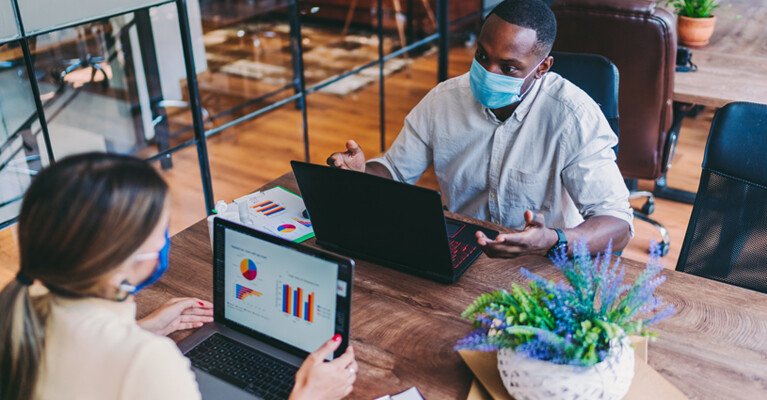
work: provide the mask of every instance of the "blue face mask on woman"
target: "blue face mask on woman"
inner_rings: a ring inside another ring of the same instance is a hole
[[[135,261],[142,261],[155,258],[156,257],[158,261],[156,268],[150,276],[142,282],[135,286],[125,281],[119,286],[119,289],[130,294],[135,294],[144,288],[154,283],[160,279],[168,269],[169,263],[169,256],[170,242],[168,230],[166,228],[165,235],[166,242],[164,246],[158,253],[150,253],[140,254],[136,256]]]
[[[487,108],[495,109],[507,106],[521,100],[522,96],[521,89],[526,79],[535,72],[543,60],[524,78],[519,78],[492,73],[488,71],[474,58],[471,66],[470,73],[470,86],[473,94],[478,101]],[[528,91],[532,88],[531,84]]]

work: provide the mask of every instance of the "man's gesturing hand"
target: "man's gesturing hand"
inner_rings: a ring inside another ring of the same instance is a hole
[[[365,172],[366,165],[365,164],[365,157],[361,148],[355,141],[349,140],[346,144],[347,151],[343,152],[334,152],[327,160],[327,164],[339,168],[352,170],[360,172]]]
[[[476,232],[477,242],[486,254],[491,257],[497,257],[510,258],[525,255],[546,255],[548,251],[558,240],[558,236],[553,229],[546,228],[544,216],[540,213],[534,213],[530,210],[526,210],[524,216],[526,223],[524,228],[521,232],[511,233],[501,233],[493,240],[489,239],[484,233],[480,231]]]

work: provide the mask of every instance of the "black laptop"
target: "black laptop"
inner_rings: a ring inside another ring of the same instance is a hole
[[[336,334],[341,334],[342,342],[332,358],[342,355],[349,342],[350,310],[354,264],[352,260],[278,238],[220,218],[215,218],[213,247],[214,323],[207,324],[179,343],[181,351],[190,358],[203,399],[287,399],[292,389],[296,372],[307,355]]]
[[[317,243],[329,249],[444,283],[454,283],[481,253],[474,233],[480,230],[493,239],[499,232],[472,224],[445,217],[439,192],[363,173],[307,163],[292,160],[291,164],[317,239]]]

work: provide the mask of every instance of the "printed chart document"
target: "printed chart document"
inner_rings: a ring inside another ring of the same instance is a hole
[[[250,226],[258,230],[295,242],[302,242],[314,236],[311,221],[302,215],[305,207],[301,197],[281,187],[277,186],[266,191],[253,193],[235,200],[236,207],[239,211],[240,223]]]
[[[424,400],[424,399],[416,387],[411,387],[411,388],[402,392],[398,394],[384,396],[374,400]]]

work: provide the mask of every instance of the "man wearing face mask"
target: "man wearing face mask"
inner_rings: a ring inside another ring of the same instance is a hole
[[[628,191],[616,164],[613,149],[618,140],[596,103],[582,90],[549,70],[555,60],[549,55],[556,35],[556,21],[550,9],[541,0],[505,0],[492,11],[483,24],[470,72],[442,83],[430,91],[408,115],[402,130],[390,149],[381,157],[366,161],[363,152],[353,140],[346,143],[347,151],[332,154],[328,160],[330,165],[369,173],[413,184],[432,163],[448,210],[520,230],[515,233],[501,233],[494,241],[477,232],[478,243],[489,256],[512,257],[529,254],[547,255],[564,248],[572,253],[569,245],[579,238],[586,239],[591,251],[602,251],[612,238],[614,251],[622,250],[633,234],[632,211],[628,202]]]

